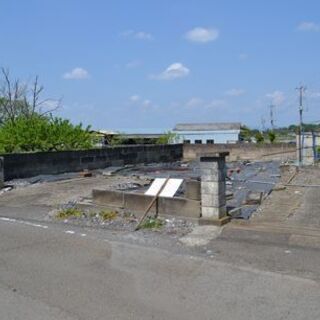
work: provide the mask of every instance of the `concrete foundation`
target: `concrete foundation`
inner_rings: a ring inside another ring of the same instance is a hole
[[[185,197],[188,199],[201,201],[201,185],[200,181],[194,180],[186,180],[185,183],[185,191],[184,189]]]
[[[226,176],[225,171],[225,158],[230,154],[227,152],[221,152],[212,154],[200,156],[201,182],[201,219],[208,220],[216,220],[218,221],[226,217],[227,212],[226,209],[226,185],[225,180]]]
[[[92,193],[93,198],[93,202],[99,205],[103,205],[109,207],[117,208],[125,210],[127,212],[133,213],[137,216],[141,216],[151,202],[153,198],[152,196],[148,196],[144,194],[109,190],[94,189]],[[170,198],[160,197],[150,210],[150,214],[155,214],[158,209],[158,215],[169,215],[193,218],[199,219],[200,215],[200,201],[178,197]]]

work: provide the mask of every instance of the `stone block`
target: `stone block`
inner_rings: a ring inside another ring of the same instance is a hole
[[[207,161],[203,162],[200,160],[200,168],[217,170],[218,169],[223,169],[225,166],[225,159],[222,159],[220,158],[216,160],[211,162]]]
[[[226,203],[226,198],[224,194],[218,195],[219,196],[214,196],[210,194],[202,194],[201,201],[202,206],[215,207],[220,207],[225,205]]]
[[[226,216],[226,206],[218,207],[208,207],[202,206],[201,208],[201,212],[202,218],[208,219],[212,218],[213,219],[219,219],[225,216]]]
[[[201,180],[204,181],[224,181],[226,178],[226,173],[225,169],[221,169],[217,170],[216,169],[212,169],[204,168],[206,169],[201,169]]]
[[[213,182],[201,181],[201,195],[203,194],[207,194],[211,195],[216,196],[221,194],[225,196],[226,190],[226,186],[225,181],[221,182]]]
[[[186,180],[185,183],[185,196],[187,199],[196,200],[201,200],[201,185],[200,181],[194,180]]]
[[[231,217],[226,215],[226,216],[223,217],[219,219],[212,219],[200,218],[198,222],[200,226],[203,225],[209,225],[222,226],[227,223],[231,221]]]

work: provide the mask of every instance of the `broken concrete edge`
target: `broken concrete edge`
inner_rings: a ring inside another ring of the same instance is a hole
[[[227,215],[223,217],[218,219],[208,218],[200,218],[199,221],[199,225],[209,225],[222,226],[230,222],[231,220],[231,216]]]

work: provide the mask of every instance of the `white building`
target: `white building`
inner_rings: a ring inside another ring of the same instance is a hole
[[[241,123],[180,123],[182,124],[177,124],[172,131],[178,135],[177,142],[181,143],[202,144],[227,143],[237,143],[239,140],[240,131]]]

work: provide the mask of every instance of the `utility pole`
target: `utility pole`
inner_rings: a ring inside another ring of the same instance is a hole
[[[274,115],[273,110],[275,106],[273,105],[271,105],[269,106],[270,110],[270,121],[272,132],[274,129]]]
[[[265,125],[266,121],[264,117],[262,115],[261,120],[262,128],[262,132],[265,132],[266,130]]]
[[[298,137],[298,141],[299,161],[299,165],[303,164],[302,163],[302,139],[303,121],[303,116],[302,118],[303,110],[303,95],[306,89],[305,87],[301,85],[301,86],[295,89],[299,91],[299,122]]]

